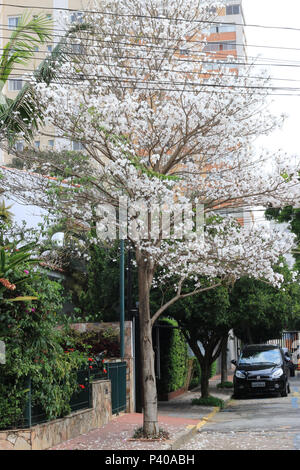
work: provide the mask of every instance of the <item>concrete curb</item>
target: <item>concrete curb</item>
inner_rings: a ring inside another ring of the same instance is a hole
[[[187,426],[185,430],[178,435],[169,445],[166,450],[177,450],[190,440],[199,430],[201,428],[207,424],[207,422],[211,420],[215,414],[219,412],[222,409],[219,407],[214,407],[212,412],[207,415],[200,420],[196,425],[191,425]],[[231,396],[224,400],[226,406],[232,400]]]

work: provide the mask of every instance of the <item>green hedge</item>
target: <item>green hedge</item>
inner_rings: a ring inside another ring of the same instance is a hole
[[[157,389],[159,394],[169,393],[177,390],[183,387],[185,384],[187,376],[188,352],[188,347],[185,338],[179,329],[162,328],[159,330],[160,334],[160,357],[161,379],[157,381]],[[174,326],[178,326],[177,321],[167,318],[160,319],[160,324]]]

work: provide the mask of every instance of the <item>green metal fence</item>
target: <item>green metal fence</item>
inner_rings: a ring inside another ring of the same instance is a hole
[[[102,369],[94,368],[92,373],[89,368],[77,371],[77,383],[83,386],[81,390],[77,392],[71,397],[70,404],[71,412],[91,408],[92,406],[92,380],[107,379],[107,374],[103,373]],[[17,427],[29,427],[49,421],[43,409],[37,404],[33,404],[31,399],[32,387],[30,378],[28,377],[27,382],[28,393],[26,406],[24,415],[24,419]]]
[[[108,377],[111,381],[111,390],[112,410],[112,414],[117,414],[121,412],[126,410],[126,369],[127,365],[126,362],[118,362],[114,363],[106,363],[107,373]]]
[[[87,369],[77,371],[77,382],[81,389],[72,396],[70,402],[71,411],[74,411],[91,408],[92,406],[92,383],[94,380],[109,379],[111,382],[111,391],[112,413],[116,414],[126,410],[126,362],[118,362],[114,363],[104,363],[107,373],[103,373],[103,369],[94,367],[93,370]],[[49,421],[45,412],[39,404],[33,402],[32,397],[34,388],[29,376],[23,386],[28,390],[26,404],[22,418],[15,423],[14,428],[26,428]]]

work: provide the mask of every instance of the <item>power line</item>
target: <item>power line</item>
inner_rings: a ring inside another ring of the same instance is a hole
[[[96,39],[92,41],[94,41],[109,45],[114,44],[122,45],[130,47],[140,47],[149,49],[156,49],[171,50],[180,52],[180,47],[176,48],[169,48],[164,46],[141,44],[143,43],[129,43],[117,41],[111,41]],[[225,60],[227,56],[228,57],[233,55],[228,53],[226,56],[220,51],[216,51],[216,53],[213,51],[203,51],[205,52],[189,50],[192,52],[192,55],[210,57],[213,59]],[[248,58],[257,60],[261,60],[278,61],[279,59],[264,57],[248,57]],[[277,64],[272,64],[269,63],[265,64],[257,64],[257,66],[277,66]],[[208,44],[221,44],[223,41],[214,41]],[[237,62],[232,63],[226,62],[234,65],[249,65],[248,63],[244,64],[236,63]],[[235,55],[236,58],[241,57],[242,59],[246,59],[244,55],[241,56]],[[293,65],[290,60],[287,60],[289,67]],[[97,56],[97,54],[83,54],[89,56]],[[208,43],[205,41],[195,41],[204,44]],[[8,37],[2,36],[2,39],[11,39]],[[238,45],[233,41],[227,41],[230,43]],[[280,63],[278,66],[284,66],[285,64]],[[187,60],[191,62],[196,62],[193,60]],[[174,59],[177,60],[183,61],[183,59]],[[76,53],[72,53],[75,55],[81,55]],[[33,53],[40,52],[38,51],[33,51]],[[66,36],[58,36],[63,38]],[[281,61],[285,61],[285,59],[281,59]],[[300,61],[292,61],[298,63]],[[300,50],[300,49],[295,48],[295,50]],[[188,43],[193,41],[186,41]],[[4,48],[0,49],[0,50],[4,50]],[[119,49],[125,49],[124,47]],[[39,57],[38,59],[43,59]],[[68,54],[72,54],[71,52]],[[207,54],[210,53],[211,55]],[[235,51],[235,49],[232,50]]]
[[[230,58],[235,58],[235,56],[229,54],[228,56],[222,55],[218,57],[209,55],[205,53],[203,56],[207,59],[211,56],[211,60],[195,60],[191,58],[187,59],[172,57],[172,60],[177,61],[175,62],[206,64],[221,64],[225,66],[231,65],[235,67],[239,66],[252,67],[289,67],[300,68],[300,61],[292,61],[296,63],[292,63],[288,60],[286,64],[281,62],[275,63],[261,63],[232,61],[227,60]],[[146,57],[134,56],[106,55],[104,54],[105,57],[110,58],[126,60],[128,59],[135,60],[151,60],[156,59],[160,60],[169,58],[164,56],[156,57]],[[76,52],[71,52],[65,51],[69,56],[86,57],[99,57],[99,54],[88,54]],[[36,60],[43,60],[48,57],[42,56],[44,57],[35,57]],[[22,58],[22,57],[26,58],[29,56],[24,56],[20,55],[19,57]],[[279,59],[268,59],[274,61]],[[51,56],[49,52],[49,59],[51,59]],[[240,60],[238,55],[236,60]],[[257,60],[257,57],[253,57],[253,59]],[[0,50],[4,50],[4,48],[0,48]],[[241,56],[243,59],[245,58]],[[94,65],[96,64],[90,63]]]
[[[170,41],[170,38],[164,38],[157,36],[153,37],[140,35],[139,36],[133,35],[119,34],[109,33],[110,36],[134,38],[139,39],[146,39],[155,40]],[[245,48],[248,47],[252,47],[274,49],[291,50],[300,51],[300,48],[291,48],[279,46],[252,45],[248,44],[240,43],[234,43],[237,45]],[[221,41],[221,40],[212,41],[206,40],[208,41],[202,41],[189,39],[184,41],[189,44],[191,43],[202,44],[209,44],[226,42],[226,40]],[[114,44],[126,44],[136,46],[164,48],[164,46],[151,46],[146,44],[130,43],[121,43],[115,41]],[[93,39],[94,42],[99,42],[104,43],[109,41],[97,39]],[[68,30],[54,28],[53,31],[60,31],[65,32]],[[52,36],[61,38],[65,38],[65,35],[52,35]],[[172,38],[172,41],[179,42],[183,40]],[[7,31],[11,31],[11,29],[7,28],[1,28]],[[2,39],[11,39],[8,37],[4,37],[3,35]],[[274,60],[271,58],[267,58],[265,59]],[[1,26],[7,26],[2,24]],[[232,40],[227,42],[233,42]]]
[[[165,81],[149,80],[142,80],[141,78],[131,77],[121,77],[102,75],[86,74],[82,77],[76,78],[76,74],[74,77],[70,76],[67,77],[66,80],[74,80],[74,82],[82,82],[83,80],[90,81],[102,80],[106,81],[127,82],[132,82],[146,84],[159,84],[176,86],[185,86],[190,87],[194,86],[203,87],[208,87],[227,88],[232,89],[236,88],[241,89],[247,89],[279,91],[299,91],[300,93],[300,88],[292,87],[274,87],[270,86],[264,87],[259,85],[255,86],[242,85],[210,83],[200,82],[179,82],[167,80]],[[23,76],[23,74],[18,74],[13,72],[11,75],[14,76]],[[65,77],[64,75],[58,76],[57,74],[57,78],[64,79]]]
[[[235,70],[231,73],[224,73],[224,71],[216,70],[211,70],[208,66],[207,70],[203,70],[199,71],[192,70],[186,71],[188,70],[164,69],[166,68],[160,69],[160,72],[168,72],[192,75],[205,75],[209,74],[210,77],[215,76],[219,78],[224,76],[229,77],[235,77],[253,79],[267,81],[277,81],[300,82],[300,80],[289,78],[278,78],[271,76],[265,76],[241,75],[240,72],[237,76]],[[151,69],[144,67],[139,67],[130,65],[126,65],[106,63],[96,63],[98,65],[111,68],[113,67],[115,68],[141,70],[149,72]],[[237,64],[234,62],[220,61],[221,62],[211,61],[201,61],[201,63],[212,65],[217,65],[224,66],[231,65],[233,66]],[[85,57],[97,57],[97,54],[82,54],[78,53],[66,52],[69,56],[78,56],[82,55]],[[33,72],[38,71],[38,68],[34,69],[29,68],[24,68],[16,67],[15,71]],[[47,54],[42,57],[33,57],[32,60],[47,60],[51,61],[51,55]],[[85,61],[84,64],[94,65],[94,63]],[[78,63],[78,61],[73,61],[69,59],[68,62],[73,63]],[[254,66],[257,64],[250,64],[248,63],[244,65]],[[18,55],[21,58],[26,58],[27,56]],[[105,56],[111,58],[116,58],[113,56]],[[294,66],[291,63],[290,66]]]
[[[109,36],[125,37],[139,39],[145,39],[156,40],[180,42],[184,42],[188,44],[215,44],[227,42],[235,42],[236,45],[244,48],[248,47],[269,49],[282,50],[300,51],[300,48],[293,47],[277,46],[270,46],[259,44],[237,43],[232,40],[221,39],[213,40],[205,39],[207,40],[197,40],[189,39],[184,41],[179,38],[163,38],[158,36],[154,37],[141,35],[138,36],[134,35],[119,34],[109,33]],[[134,46],[155,47],[161,47],[159,46],[148,46],[147,44],[129,43]],[[0,24],[2,31],[11,31],[11,28],[7,28],[5,24]],[[52,37],[65,38],[65,35],[55,34],[50,33]],[[55,28],[52,28],[51,31],[56,31],[67,32],[67,30]],[[93,42],[108,42],[103,40],[93,38]],[[3,36],[2,39],[11,39]],[[85,33],[86,33],[86,30],[81,31]],[[170,50],[173,48],[165,48]],[[213,34],[219,34],[217,33],[210,33]],[[80,31],[76,31],[76,33],[80,32]],[[88,33],[91,34],[91,32]]]
[[[137,18],[155,20],[165,20],[179,22],[184,22],[209,25],[210,24],[214,24],[219,25],[223,23],[221,21],[205,20],[201,20],[182,18],[176,18],[165,16],[153,15],[131,14],[127,13],[122,14],[118,13],[108,12],[93,10],[74,9],[58,7],[37,6],[31,5],[17,5],[2,3],[2,6],[7,6],[16,8],[29,9],[34,9],[55,11],[55,10],[59,11],[74,12],[92,14],[108,16],[119,17]],[[267,29],[276,29],[283,30],[300,31],[300,28],[291,27],[283,26],[277,26],[265,25],[230,22],[226,22],[226,25],[233,25],[245,27],[251,27]]]
[[[193,90],[170,88],[160,88],[133,86],[120,86],[118,87],[121,90],[129,89],[135,91],[160,92],[166,92],[189,93],[203,93],[218,94],[225,95],[225,94],[233,96],[234,92],[229,92],[212,90]],[[300,94],[296,93],[269,93],[267,94],[256,91],[255,94],[258,96],[264,96],[262,97],[270,96],[299,97]],[[55,81],[55,84],[65,85],[70,86],[75,84],[78,85],[83,82],[80,80],[73,80],[69,78],[60,77],[59,80],[61,81]],[[244,93],[240,91],[235,94],[240,96],[242,95],[249,96],[249,93]],[[24,82],[31,83],[31,80],[21,80]],[[292,91],[300,91],[300,89],[291,90]],[[259,87],[253,87],[257,90],[259,90]],[[230,89],[233,87],[229,86],[226,88]],[[261,90],[265,89],[262,86]],[[117,88],[115,85],[114,88]],[[217,87],[217,85],[213,85]],[[108,85],[109,88],[109,82]]]
[[[170,72],[183,74],[184,73],[188,75],[192,74],[201,75],[199,74],[206,75],[210,75],[209,79],[213,77],[219,78],[228,77],[233,77],[244,79],[244,78],[248,79],[268,81],[287,81],[300,83],[300,80],[287,78],[275,78],[273,77],[270,79],[266,77],[249,75],[249,76],[240,75],[240,74],[237,75],[233,73],[231,74],[222,73],[214,71],[202,71],[201,73],[198,71],[193,71],[183,72],[179,70],[165,69],[161,69],[160,72]],[[10,73],[10,77],[15,75],[18,76],[23,76],[26,74],[16,73],[21,71],[33,73],[33,74],[38,71],[38,69],[22,68],[17,67],[16,72]],[[108,64],[98,63],[97,65],[105,66],[109,67],[126,68],[126,66],[119,65],[115,64]],[[134,67],[130,66],[130,69],[145,70],[149,71],[150,70],[140,67]],[[118,78],[122,77],[115,77]]]
[[[149,45],[140,43],[129,43],[117,41],[110,41],[97,39],[96,42],[99,42],[103,44],[108,44],[108,48],[114,49],[118,50],[119,49],[127,50],[123,47],[119,48],[111,46],[114,45],[123,45],[132,48],[154,49],[166,51],[170,50],[181,55],[190,55],[181,53],[182,48],[178,47],[169,47],[153,45]],[[218,51],[196,51],[192,49],[184,49],[186,52],[191,52],[191,56],[210,57],[213,59],[214,57],[219,55],[219,59],[224,59],[233,54],[224,55],[222,50]],[[277,61],[292,62],[290,60],[271,58],[269,57],[247,56],[248,59],[259,60]],[[208,43],[204,41],[200,44],[222,44],[227,43],[234,45],[240,45],[232,41],[216,41]],[[245,59],[245,55],[236,55],[233,57]],[[10,37],[1,36],[0,39],[5,39],[9,40]],[[86,56],[96,56],[91,54],[84,54]],[[41,51],[32,51],[33,54],[40,52]],[[78,53],[72,53],[75,55],[83,55]],[[236,47],[231,50],[236,52]],[[293,62],[299,63],[299,61],[292,61]],[[0,50],[5,50],[4,48],[0,48]],[[65,36],[59,36],[63,38]],[[300,49],[295,49],[300,51]]]

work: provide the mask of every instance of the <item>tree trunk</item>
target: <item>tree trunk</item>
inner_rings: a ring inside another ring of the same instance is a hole
[[[226,340],[225,338],[222,345],[221,358],[221,383],[227,382],[228,380],[227,361],[227,352],[228,338],[226,335]]]
[[[143,425],[144,435],[147,437],[151,437],[158,434],[157,396],[156,380],[155,373],[154,353],[152,341],[152,328],[150,310],[150,291],[152,279],[152,274],[147,265],[147,263],[142,262],[138,264],[139,292],[139,304],[140,326],[140,338],[142,366],[143,400],[144,405],[143,416]]]
[[[253,344],[253,341],[250,327],[248,325],[247,328],[247,332],[248,344]]]
[[[209,398],[209,382],[211,370],[211,365],[213,361],[212,356],[205,351],[205,355],[202,354],[200,350],[196,339],[193,339],[190,337],[185,336],[192,350],[200,365],[201,371],[201,377],[200,381],[201,395],[202,398]]]
[[[211,362],[208,357],[204,357],[200,364],[201,366],[201,397],[204,398],[208,398],[209,396],[209,383],[211,368]]]

